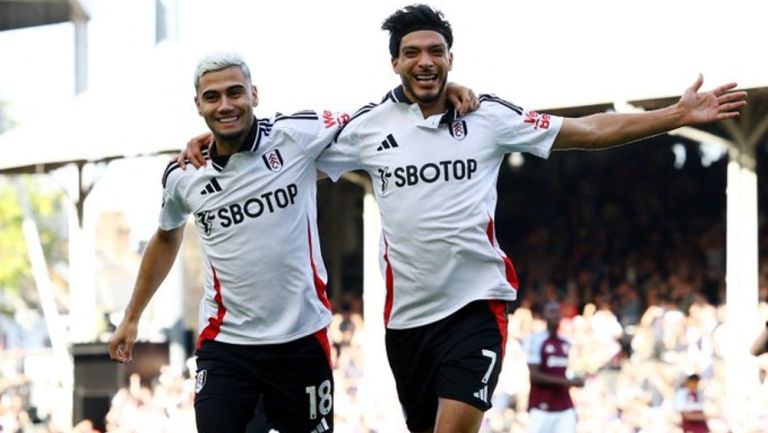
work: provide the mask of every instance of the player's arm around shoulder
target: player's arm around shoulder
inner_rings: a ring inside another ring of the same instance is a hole
[[[282,115],[276,116],[272,133],[279,137],[281,133],[289,137],[312,159],[316,159],[321,152],[329,146],[340,130],[351,118],[346,112],[325,109],[321,110],[310,110],[300,111],[291,115]]]
[[[195,168],[200,168],[205,165],[209,152],[209,150],[214,140],[212,133],[208,131],[192,138],[188,141],[185,148],[177,155],[174,158],[169,165],[175,162],[182,170],[186,169],[187,164],[191,164]]]
[[[350,117],[345,113],[341,116],[342,122],[337,123],[337,129],[318,155],[316,161],[318,170],[333,181],[337,181],[343,173],[356,170],[364,169],[360,154],[361,143],[360,136],[360,131],[367,123],[380,104],[370,103],[355,111]]]

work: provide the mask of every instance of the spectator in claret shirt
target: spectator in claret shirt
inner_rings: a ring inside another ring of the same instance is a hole
[[[686,379],[684,386],[677,391],[675,395],[675,407],[681,416],[681,424],[684,433],[704,433],[709,432],[707,424],[707,418],[703,410],[702,400],[702,395],[699,389],[700,377],[698,374],[691,374]]]
[[[547,433],[551,432],[564,433],[575,432],[576,422],[576,415],[570,395],[570,386],[582,387],[585,381],[581,378],[569,378],[566,374],[571,344],[557,334],[561,318],[560,304],[556,302],[548,302],[543,308],[543,316],[547,326],[546,331],[531,335],[526,342],[526,349],[531,385],[529,402],[530,424],[530,433]]]

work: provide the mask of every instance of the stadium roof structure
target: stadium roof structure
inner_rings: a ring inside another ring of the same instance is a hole
[[[158,90],[162,104],[144,102],[136,89],[123,89],[118,92],[102,92],[90,90],[76,96],[68,105],[50,110],[51,115],[21,125],[0,135],[0,173],[43,173],[71,163],[80,165],[91,162],[102,162],[120,158],[179,151],[193,134],[206,128],[194,110],[191,89],[184,97],[164,96],[169,90]],[[155,91],[144,88],[144,92]]]
[[[755,147],[762,143],[768,147],[768,86],[742,89],[748,93],[748,104],[737,119],[730,121],[723,121],[697,126],[695,129],[705,133],[712,137],[717,137],[734,145],[739,146],[745,151]],[[551,109],[542,109],[541,111],[568,117],[576,117],[598,112],[613,110],[620,111],[625,107],[617,107],[615,102],[581,106]],[[627,105],[638,110],[653,110],[668,106],[678,100],[679,96],[626,101]],[[699,134],[696,138],[704,136]]]
[[[88,13],[82,2],[77,0],[0,0],[0,31],[20,29],[30,27],[62,23],[81,18],[87,19]]]

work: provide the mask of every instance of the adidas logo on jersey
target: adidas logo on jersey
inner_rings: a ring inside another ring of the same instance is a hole
[[[328,423],[325,418],[322,418],[320,423],[319,423],[315,429],[313,429],[311,433],[321,433],[326,432],[330,430],[330,427]]]
[[[473,396],[479,399],[485,403],[489,402],[488,401],[488,387],[486,384],[485,386],[473,394]]]
[[[380,146],[377,149],[377,151],[381,151],[386,150],[393,148],[399,147],[399,146],[391,133],[387,135],[386,139],[382,141]]]
[[[200,195],[204,195],[211,194],[216,192],[220,192],[223,190],[222,189],[217,179],[214,177],[207,183],[204,189],[200,191]]]

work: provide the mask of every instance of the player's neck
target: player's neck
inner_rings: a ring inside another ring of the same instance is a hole
[[[402,88],[406,98],[411,101],[415,101],[418,105],[422,113],[424,119],[428,118],[433,115],[446,112],[448,108],[448,101],[445,87],[443,88],[441,93],[433,102],[425,102],[420,100],[413,94],[411,92],[407,86],[403,85]]]
[[[250,121],[240,135],[236,137],[227,138],[214,134],[214,138],[215,154],[219,156],[228,156],[237,153],[241,148],[253,126],[253,121]]]
[[[244,138],[233,140],[221,140],[217,137],[214,142],[215,150],[215,154],[218,156],[228,156],[237,153],[241,146]]]
[[[447,99],[445,96],[441,96],[438,100],[432,103],[427,104],[420,102],[418,103],[421,110],[422,114],[425,119],[433,115],[438,114],[445,113],[448,108],[447,103]]]

